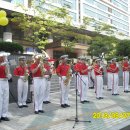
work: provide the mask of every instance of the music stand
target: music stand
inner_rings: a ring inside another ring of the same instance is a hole
[[[75,119],[65,119],[68,121],[75,121],[73,127],[74,129],[75,127],[75,125],[79,123],[77,122],[87,122],[91,123],[91,121],[79,120],[78,117],[78,93],[77,80],[78,75],[80,78],[82,80],[80,76],[78,74],[77,72],[75,73],[76,77],[76,90],[75,88],[76,92],[76,112]],[[82,82],[85,84],[83,81]]]

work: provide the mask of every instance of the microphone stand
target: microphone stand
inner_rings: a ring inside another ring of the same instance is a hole
[[[74,121],[73,129],[74,127],[75,129],[75,125],[79,123],[77,122],[87,122],[91,123],[91,121],[79,120],[78,117],[78,93],[77,80],[78,75],[79,76],[82,82],[86,85],[86,84],[79,75],[78,72],[75,73],[76,77],[76,90],[75,88],[76,92],[76,112],[75,119],[65,119],[68,121]]]

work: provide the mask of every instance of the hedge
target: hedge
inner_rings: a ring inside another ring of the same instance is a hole
[[[22,48],[24,47],[19,44],[14,42],[8,42],[0,41],[0,51],[3,51],[13,53],[18,53],[20,51],[22,54],[23,52],[24,49]]]

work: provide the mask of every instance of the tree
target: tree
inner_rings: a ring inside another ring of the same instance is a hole
[[[129,56],[130,58],[130,40],[121,40],[117,45],[116,51],[116,55],[123,57],[124,56]]]
[[[116,37],[102,36],[97,36],[93,38],[91,43],[89,45],[88,51],[87,49],[89,55],[93,56],[97,56],[100,57],[103,52],[105,54],[103,55],[107,58],[108,58],[114,55],[115,53],[116,46],[118,42],[118,39],[114,38]]]
[[[80,29],[74,27],[71,25],[72,21],[72,19],[69,14],[69,12],[65,7],[52,9],[53,10],[48,10],[48,11],[43,8],[45,1],[41,1],[37,4],[33,1],[31,5],[34,13],[33,15],[28,15],[28,9],[27,9],[20,5],[23,10],[24,10],[24,14],[18,13],[13,13],[13,16],[12,21],[18,24],[18,27],[22,29],[26,34],[25,36],[26,40],[27,40],[34,43],[38,45],[39,48],[44,48],[47,43],[48,45],[48,36],[51,35],[61,43],[62,42],[68,40],[70,40],[71,41],[67,43],[77,43],[73,41],[77,41],[80,39],[84,39],[90,41],[91,37],[90,37],[85,34],[80,34],[78,30]],[[70,47],[72,47],[71,44]],[[72,50],[71,48],[70,50]]]

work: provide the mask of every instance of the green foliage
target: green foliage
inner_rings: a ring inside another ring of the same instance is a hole
[[[119,56],[123,57],[124,56],[129,56],[130,58],[130,40],[121,40],[117,46],[116,50],[116,54]]]
[[[116,37],[101,36],[97,36],[93,38],[92,41],[89,46],[88,50],[88,54],[92,56],[101,56],[102,52],[103,53],[105,54],[105,58],[108,58],[113,56],[114,55],[115,55],[117,43],[119,42],[118,39],[114,38]]]
[[[21,54],[23,52],[23,48],[20,44],[12,42],[8,42],[0,41],[0,51],[3,51],[13,53],[18,53],[20,50]]]
[[[100,33],[104,32],[109,35],[113,35],[117,30],[116,28],[108,24],[98,21],[93,18],[88,17],[84,17],[83,20],[83,24],[81,26],[82,29],[87,29],[88,26],[93,26],[96,33],[100,34]]]
[[[72,52],[74,50],[75,42],[74,41],[70,42],[72,41],[65,39],[67,40],[62,40],[61,43],[64,48],[65,53]]]

